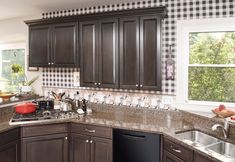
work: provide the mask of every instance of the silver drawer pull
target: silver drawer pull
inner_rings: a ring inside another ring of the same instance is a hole
[[[95,130],[84,129],[86,130],[84,131],[91,133],[95,133]]]
[[[90,141],[88,140],[84,141],[87,143]]]
[[[93,141],[93,140],[91,140],[90,142],[92,145]]]
[[[182,151],[177,149],[173,149],[175,148],[171,149],[175,152],[180,153],[182,153]]]

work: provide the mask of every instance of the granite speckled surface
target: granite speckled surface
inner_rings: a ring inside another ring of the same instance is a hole
[[[74,119],[66,119],[51,121],[50,120],[38,123],[36,125],[43,124],[48,124],[66,122],[70,122],[86,124],[90,124],[115,128],[120,128],[140,131],[163,134],[165,138],[166,137],[189,148],[193,149],[199,153],[205,155],[210,154],[210,158],[214,159],[214,155],[198,148],[189,145],[181,140],[175,132],[196,129],[206,132],[222,139],[222,135],[211,131],[211,126],[216,123],[223,123],[222,119],[204,117],[190,113],[182,111],[166,110],[146,109],[142,108],[137,108],[119,107],[117,106],[93,104],[89,106],[94,110],[91,114]],[[10,126],[9,121],[12,115],[13,109],[10,107],[6,108],[0,109],[0,132],[1,132],[20,126]],[[26,124],[29,125],[34,125],[36,124]],[[233,143],[235,141],[230,139]]]

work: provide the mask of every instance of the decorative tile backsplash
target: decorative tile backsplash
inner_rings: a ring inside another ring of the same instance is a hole
[[[210,18],[229,17],[233,17],[235,13],[234,14],[235,0],[193,0],[189,1],[183,0],[148,0],[150,1],[132,2],[128,2],[120,4],[114,4],[99,6],[67,10],[65,11],[57,11],[49,13],[43,13],[43,18],[49,18],[83,14],[123,10],[137,8],[143,8],[161,6],[166,6],[168,11],[167,16],[163,22],[162,45],[162,92],[143,92],[139,91],[135,93],[141,94],[145,94],[149,93],[154,96],[159,94],[168,95],[175,95],[176,82],[171,80],[166,80],[165,73],[165,64],[166,60],[169,56],[169,45],[174,45],[172,48],[173,59],[175,59],[176,45],[176,21],[184,19],[197,19]],[[76,88],[73,84],[73,78],[74,80],[73,72],[77,72],[79,69],[67,68],[43,68],[43,84],[44,90],[52,88],[68,88],[68,90]],[[95,90],[98,92],[101,91],[105,93],[107,90],[107,93],[116,92],[125,93],[134,92],[136,91],[122,90],[98,89],[100,91]],[[77,88],[85,91],[93,91],[93,89],[85,88]]]

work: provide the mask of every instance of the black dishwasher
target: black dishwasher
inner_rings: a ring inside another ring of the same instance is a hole
[[[148,133],[133,131],[118,129],[114,129],[113,132],[113,162],[160,162],[160,135]]]

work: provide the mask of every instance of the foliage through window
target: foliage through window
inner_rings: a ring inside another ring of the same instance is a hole
[[[230,31],[226,32],[189,32],[189,56],[188,79],[188,100],[205,101],[228,102],[235,102],[235,32]]]
[[[25,49],[23,48],[5,48],[0,50],[0,69],[1,67],[0,74],[0,90],[7,91],[17,91],[16,88],[17,86],[23,82],[24,82],[25,78]]]

